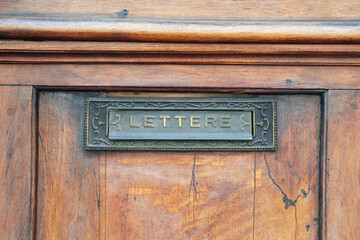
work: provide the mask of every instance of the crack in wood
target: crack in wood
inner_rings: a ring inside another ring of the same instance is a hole
[[[195,200],[197,197],[197,193],[196,184],[197,184],[195,179],[196,179],[195,173],[196,159],[196,153],[194,153],[194,159],[191,178],[189,189],[189,214],[190,214],[191,196],[192,189],[193,187],[194,191],[192,202],[192,221],[194,227],[195,219],[195,208],[194,204]],[[188,233],[190,234],[190,232]],[[188,236],[190,237],[190,235]]]
[[[268,175],[269,177],[272,181],[275,186],[279,189],[283,196],[283,201],[285,205],[285,207],[286,211],[289,207],[293,206],[295,209],[295,240],[296,240],[297,236],[296,232],[297,226],[297,208],[296,204],[300,197],[301,198],[307,198],[308,194],[309,195],[311,188],[311,183],[312,179],[316,172],[316,168],[314,171],[309,180],[309,184],[307,193],[304,189],[302,189],[300,190],[300,194],[293,200],[289,199],[287,195],[282,189],[279,184],[278,185],[273,177],[272,177],[270,169],[268,162],[266,158],[266,153],[264,153],[264,160],[267,167]]]
[[[276,183],[274,178],[272,177],[269,165],[266,159],[266,152],[264,155],[264,160],[266,164],[269,178],[270,178],[275,186],[279,189],[283,196],[283,201],[285,204],[285,209],[287,209],[292,206],[296,207],[296,204],[299,198],[306,198],[310,192],[311,184],[312,177],[315,175],[315,171],[310,178],[308,190],[307,192],[303,189],[302,188],[299,195],[293,200],[289,199],[287,195],[277,183]]]

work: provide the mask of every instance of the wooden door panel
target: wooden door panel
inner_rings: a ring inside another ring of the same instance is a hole
[[[190,237],[194,239],[203,239],[209,236],[216,239],[230,239],[241,234],[248,239],[252,237],[252,223],[247,220],[252,218],[253,210],[253,162],[254,153],[245,153],[241,154],[228,152],[221,153],[127,153],[123,154],[115,153],[106,153],[106,223],[107,239],[186,239]]]
[[[33,157],[31,149],[32,143],[32,91],[32,87],[26,86],[0,86],[0,121],[1,125],[0,132],[0,224],[0,238],[5,240],[18,239],[29,239],[31,235],[31,222],[33,219],[33,212],[31,211],[32,203],[32,177]]]
[[[319,189],[319,157],[320,97],[315,95],[278,95],[278,138],[279,144],[277,152],[182,152],[90,152],[83,150],[83,131],[84,107],[83,94],[63,92],[42,92],[40,96],[39,113],[39,146],[37,239],[216,239],[316,239],[318,235]]]
[[[256,173],[261,174],[261,178],[256,176],[262,182],[255,185],[255,216],[254,220],[255,232],[255,239],[316,239],[319,227],[319,210],[318,205],[319,189],[319,154],[320,98],[317,96],[296,95],[292,96],[278,96],[278,148],[277,152],[256,153]]]
[[[360,193],[360,163],[359,159],[360,151],[360,134],[359,136],[360,122],[359,106],[360,98],[360,91],[344,91],[334,90],[329,92],[329,124],[328,137],[329,135],[328,147],[327,185],[327,239],[331,240],[340,239],[358,239],[360,235],[359,221],[360,205],[359,201]]]
[[[39,154],[38,169],[37,225],[37,231],[36,235],[37,239],[99,239],[99,222],[100,218],[98,202],[99,200],[99,162],[100,156],[98,152],[88,152],[83,150],[83,134],[82,134],[84,114],[82,110],[83,108],[83,100],[82,96],[75,94],[69,94],[57,92],[40,93],[39,104],[39,115],[38,150]]]

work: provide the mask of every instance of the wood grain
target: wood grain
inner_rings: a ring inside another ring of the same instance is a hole
[[[117,18],[115,13],[125,9],[129,10],[128,18],[164,18],[187,19],[244,19],[257,20],[261,19],[266,20],[271,19],[275,20],[282,19],[307,20],[322,19],[358,19],[359,2],[348,0],[341,1],[331,0],[320,0],[316,1],[308,0],[301,1],[293,0],[276,0],[258,1],[254,0],[244,1],[235,1],[205,0],[201,1],[179,0],[166,1],[162,0],[136,1],[129,0],[115,1],[86,1],[76,0],[72,1],[64,0],[39,0],[36,5],[32,0],[20,0],[16,1],[8,0],[3,0],[0,8],[0,12],[15,15],[36,15],[40,16],[44,15],[73,16],[93,17],[95,14],[102,18]]]
[[[32,142],[31,132],[32,127],[31,123],[32,111],[32,87],[18,87],[0,86],[0,120],[1,124],[0,133],[0,199],[0,231],[1,239],[29,239],[32,224],[31,195],[31,188],[32,178],[31,174],[32,158],[31,142]]]
[[[285,66],[288,65],[307,66],[311,65],[318,66],[360,66],[360,55],[355,53],[349,55],[331,54],[327,55],[293,54],[277,54],[273,55],[251,54],[217,54],[211,53],[201,54],[191,53],[193,54],[174,53],[134,53],[130,54],[124,53],[107,53],[103,54],[91,53],[63,53],[61,51],[57,53],[17,53],[13,52],[9,53],[4,53],[0,55],[0,63],[10,64],[65,64],[69,63],[86,64],[171,64],[199,65],[201,64],[224,65],[274,65],[276,66],[281,65]]]
[[[23,85],[31,85],[47,87],[75,86],[88,87],[108,87],[131,88],[148,88],[161,90],[161,88],[179,88],[175,91],[188,89],[218,91],[244,91],[256,88],[281,89],[360,89],[360,69],[356,67],[339,67],[333,66],[329,67],[311,66],[250,66],[228,65],[187,65],[115,64],[36,64],[32,65],[26,64],[0,64],[0,84]]]
[[[222,239],[235,239],[240,235],[249,240],[252,236],[253,182],[253,153],[113,153],[106,153],[107,172],[106,177],[106,238],[111,239],[201,239],[207,238]]]
[[[5,53],[90,53],[94,54],[105,53],[149,53],[153,54],[157,53],[186,54],[226,54],[230,55],[237,54],[285,55],[307,55],[311,56],[318,55],[329,55],[331,56],[336,54],[340,55],[355,56],[360,53],[360,46],[357,44],[272,44],[214,44],[210,43],[206,44],[196,43],[165,43],[143,42],[93,42],[71,41],[40,41],[0,40],[0,52]]]
[[[66,93],[56,92],[52,93],[41,93],[39,101],[39,141],[38,187],[37,226],[36,239],[98,239],[100,234],[99,231],[100,211],[99,186],[99,153],[88,153],[83,150],[83,124],[84,114],[82,110],[83,104],[83,99],[81,95],[72,96]]]
[[[11,41],[1,40],[0,45],[0,63],[35,63],[39,64],[58,63],[117,63],[188,64],[212,64],[221,65],[225,64],[270,65],[325,65],[349,66],[360,65],[360,46],[355,44],[347,44],[325,45],[315,44],[311,45],[297,44],[209,44],[187,43],[159,43],[125,42],[79,42],[69,41],[65,42],[57,41]]]
[[[319,155],[320,113],[320,96],[298,95],[300,96],[277,96],[278,103],[278,136],[279,146],[277,152],[263,153],[256,153],[255,163],[257,171],[255,172],[257,181],[255,195],[255,206],[254,239],[318,239],[319,223],[319,163],[320,159]]]
[[[254,21],[226,21],[166,20],[151,19],[141,20],[117,20],[113,21],[89,20],[90,19],[80,20],[72,19],[28,18],[0,17],[0,37],[4,39],[67,40],[86,41],[129,41],[152,42],[191,42],[214,43],[327,43],[360,43],[360,21],[355,21]]]
[[[329,98],[328,142],[327,183],[327,239],[331,240],[336,239],[357,239],[360,234],[358,219],[360,212],[360,204],[358,200],[360,196],[360,189],[359,185],[360,181],[360,165],[358,158],[360,151],[360,136],[358,131],[360,128],[360,116],[358,107],[360,103],[360,91],[329,91]]]
[[[279,150],[275,153],[233,152],[198,153],[160,152],[88,152],[83,149],[82,114],[84,93],[42,92],[40,96],[39,121],[39,178],[37,239],[44,239],[91,239],[100,237],[106,239],[237,239],[240,237],[247,239],[302,239],[317,239],[318,227],[314,219],[318,218],[318,196],[320,97],[315,95],[278,95]],[[108,93],[109,96],[118,96],[122,93]]]

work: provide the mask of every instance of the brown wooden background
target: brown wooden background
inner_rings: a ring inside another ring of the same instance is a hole
[[[360,147],[359,131],[360,47],[360,31],[358,7],[356,2],[346,1],[267,1],[263,2],[215,1],[198,2],[194,1],[167,1],[167,5],[152,1],[145,4],[136,1],[124,1],[120,3],[104,3],[69,1],[42,1],[38,2],[24,1],[3,1],[0,6],[0,101],[0,201],[0,234],[3,239],[46,239],[38,226],[42,224],[42,202],[43,172],[38,135],[44,126],[38,126],[42,92],[53,91],[90,91],[153,92],[157,95],[167,92],[262,94],[308,94],[319,96],[321,123],[319,145],[320,153],[318,195],[319,220],[318,237],[322,239],[357,239],[360,235],[360,229],[357,222],[360,212],[359,191],[360,180],[358,154]],[[128,19],[118,20],[114,12],[130,9]],[[294,239],[283,235],[288,222],[273,234],[280,239]],[[61,92],[57,99],[52,99],[55,105],[61,103]],[[260,213],[266,210],[266,203],[259,206]],[[296,195],[297,191],[289,184],[288,189]],[[255,162],[265,172],[264,162],[260,163]],[[255,159],[262,159],[265,154],[259,153]],[[269,219],[264,219],[257,224],[266,224]],[[91,234],[90,239],[97,237]]]

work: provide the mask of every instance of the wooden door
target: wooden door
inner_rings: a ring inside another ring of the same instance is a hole
[[[274,152],[122,152],[84,151],[84,96],[96,95],[101,93],[57,92],[43,91],[39,95],[37,207],[36,238],[41,239],[318,239],[320,231],[319,218],[321,198],[320,194],[321,186],[319,182],[320,164],[321,99],[319,95],[296,94],[277,94],[278,113],[278,149]],[[189,96],[213,97],[213,94],[202,93]],[[147,93],[146,96],[165,96],[159,93]],[[107,95],[119,95],[119,93],[108,93]],[[166,96],[179,96],[179,94],[172,94]]]

